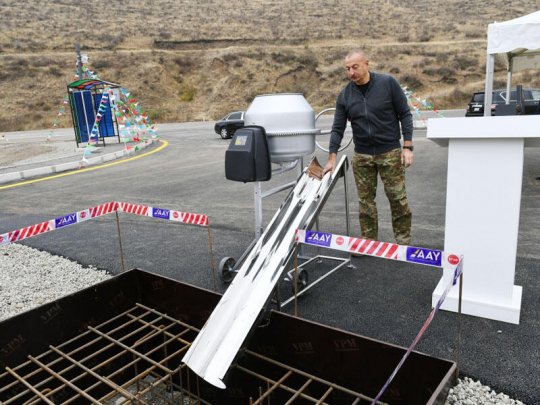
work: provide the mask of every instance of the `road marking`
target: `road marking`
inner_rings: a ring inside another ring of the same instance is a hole
[[[103,164],[96,166],[89,167],[68,172],[49,176],[37,179],[29,180],[24,181],[4,186],[0,186],[0,190],[2,190],[16,187],[53,179],[59,178],[72,175],[100,169],[108,167],[115,165],[124,163],[147,156],[162,150],[170,144],[166,140],[161,140],[162,145],[155,149],[145,153],[122,160],[115,161],[110,163]]]

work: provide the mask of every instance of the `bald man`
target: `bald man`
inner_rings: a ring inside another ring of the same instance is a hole
[[[349,82],[337,97],[335,114],[331,134],[328,160],[322,173],[335,170],[337,155],[348,120],[351,124],[355,148],[352,164],[359,200],[359,219],[363,238],[378,240],[378,214],[375,200],[378,175],[383,182],[385,192],[390,204],[394,237],[398,244],[411,245],[411,226],[412,216],[408,203],[405,185],[405,168],[413,164],[413,145],[412,141],[413,127],[412,116],[404,93],[396,79],[389,75],[369,71],[369,61],[361,50],[352,50],[346,55],[344,63]]]

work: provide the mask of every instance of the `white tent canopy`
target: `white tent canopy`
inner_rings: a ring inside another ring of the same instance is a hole
[[[507,93],[509,94],[512,82],[512,72],[532,68],[540,69],[540,10],[536,12],[514,19],[498,23],[488,24],[486,74],[484,115],[489,116],[491,112],[495,55],[503,53],[507,55]],[[507,97],[508,103],[511,97]]]

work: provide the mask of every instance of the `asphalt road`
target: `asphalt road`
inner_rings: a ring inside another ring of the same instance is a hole
[[[150,156],[101,169],[12,188],[0,191],[0,233],[30,225],[109,201],[122,201],[209,215],[215,262],[226,256],[239,258],[254,236],[253,185],[227,181],[224,174],[224,153],[229,144],[213,132],[213,122],[160,125],[160,136],[170,144],[165,149]],[[461,372],[529,404],[540,404],[540,272],[540,221],[538,217],[540,210],[540,155],[537,148],[526,148],[525,156],[518,252],[515,284],[524,286],[520,326],[468,316],[462,316],[461,354],[459,366]],[[354,258],[355,269],[340,270],[312,289],[299,303],[299,314],[309,319],[403,346],[408,346],[425,320],[431,308],[431,294],[441,276],[442,271],[372,258]],[[121,214],[119,218],[126,269],[135,267],[210,289],[213,285],[207,230],[159,220]],[[443,249],[444,235],[447,150],[426,139],[424,130],[415,132],[415,165],[407,171],[407,187],[413,214],[413,245]],[[117,273],[121,270],[115,215],[110,215],[26,240],[22,243]],[[440,311],[416,349],[435,356],[456,359],[457,314]],[[345,235],[345,206],[344,187],[340,182],[330,197],[320,217],[321,230]],[[388,204],[381,187],[379,195],[380,239],[392,241],[392,234]],[[268,222],[286,195],[282,193],[265,199],[263,205],[264,222]],[[352,234],[359,235],[355,188],[349,175]],[[288,172],[263,185],[265,190],[295,179],[296,173]],[[316,150],[316,155],[323,164],[326,160],[325,153]],[[218,281],[218,289],[223,291],[227,285]],[[493,255],[501,247],[494,246]]]

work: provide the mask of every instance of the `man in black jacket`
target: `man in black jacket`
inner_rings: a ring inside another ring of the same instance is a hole
[[[411,244],[411,212],[409,208],[405,186],[405,168],[413,164],[413,152],[412,137],[413,127],[412,116],[404,93],[396,79],[391,76],[368,71],[369,61],[361,50],[353,50],[345,57],[345,67],[350,81],[337,97],[335,114],[331,134],[328,161],[324,168],[323,173],[334,170],[338,151],[348,119],[351,123],[355,148],[352,165],[359,197],[360,211],[359,217],[363,238],[378,240],[378,218],[375,200],[377,185],[377,174],[381,177],[391,210],[394,235],[397,243],[407,245]],[[403,138],[403,148],[401,144],[401,134]]]

